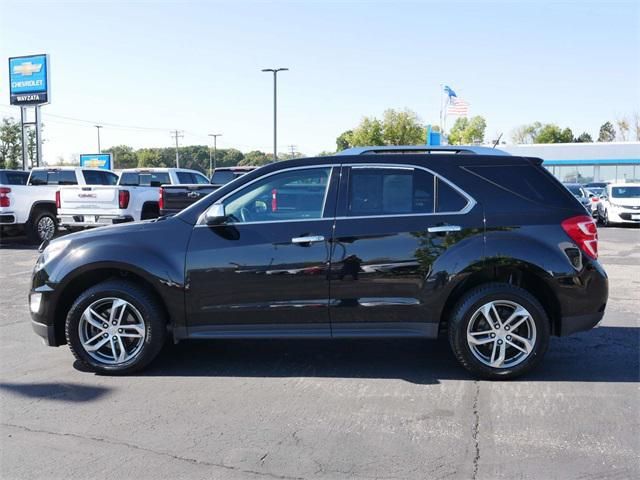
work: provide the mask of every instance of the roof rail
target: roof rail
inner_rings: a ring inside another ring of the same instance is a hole
[[[344,155],[386,154],[426,154],[439,153],[469,155],[487,155],[510,156],[507,152],[494,148],[484,146],[450,145],[436,146],[422,145],[394,146],[373,146],[355,147],[343,150],[334,154],[339,156]]]

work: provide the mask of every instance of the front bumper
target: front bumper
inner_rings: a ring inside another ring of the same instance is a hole
[[[36,334],[42,338],[44,344],[48,346],[59,346],[55,336],[55,330],[54,326],[41,323],[37,322],[32,319],[31,323],[33,329]]]
[[[563,336],[570,335],[582,331],[590,330],[599,324],[604,315],[604,308],[603,311],[591,314],[567,317],[562,318],[560,335]]]
[[[617,208],[617,209],[608,209],[609,223],[621,223],[640,224],[640,210],[632,209]]]
[[[29,303],[32,327],[35,333],[42,338],[45,345],[52,346],[58,346],[65,343],[61,332],[56,332],[55,323],[55,310],[54,308],[55,302],[53,298],[55,292],[51,287],[46,284],[42,284],[39,286],[33,286],[29,294]]]
[[[111,215],[70,215],[62,214],[58,216],[58,222],[61,227],[75,227],[82,228],[104,226],[122,223],[132,222],[134,220],[132,216],[126,215],[127,216]]]

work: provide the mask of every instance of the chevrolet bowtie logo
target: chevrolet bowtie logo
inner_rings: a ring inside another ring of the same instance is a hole
[[[25,62],[19,65],[15,65],[13,68],[13,74],[19,74],[25,76],[30,76],[34,73],[37,73],[41,71],[43,64],[34,64],[31,62]]]

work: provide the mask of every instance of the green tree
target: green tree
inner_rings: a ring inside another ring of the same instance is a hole
[[[9,118],[3,118],[2,122],[0,125],[0,168],[17,169],[21,164],[21,130],[20,123]]]
[[[239,150],[231,148],[232,149],[226,149],[218,150],[217,161],[217,165],[221,167],[234,166],[239,165],[242,160],[244,159],[244,155]]]
[[[271,162],[273,158],[273,156],[261,151],[255,150],[251,151],[244,155],[244,158],[237,164],[243,166],[259,166],[267,164]]]
[[[383,140],[385,145],[410,145],[425,144],[426,131],[416,113],[410,110],[398,111],[391,109],[384,111],[383,122]]]
[[[615,140],[616,134],[614,127],[611,122],[607,121],[601,126],[599,131],[598,142],[612,142]]]
[[[484,136],[486,128],[486,120],[480,116],[475,116],[470,119],[463,117],[457,118],[449,134],[448,140],[450,145],[473,144],[483,143],[484,139]]]
[[[163,160],[160,149],[156,148],[144,148],[140,149],[136,152],[138,159],[138,167],[169,167],[174,165],[172,164],[168,164]]]
[[[336,154],[336,152],[330,151],[321,151],[315,156],[317,157],[321,157],[332,156]]]
[[[364,117],[358,126],[354,129],[349,137],[349,142],[351,146],[385,145],[383,133],[383,123],[379,120],[375,118]]]
[[[336,141],[337,151],[341,151],[352,147],[351,140],[351,135],[353,134],[353,130],[348,130],[337,136]]]
[[[593,142],[593,140],[590,134],[586,132],[584,132],[574,140],[577,143],[589,143]]]
[[[138,156],[134,151],[132,147],[124,145],[118,145],[104,150],[104,153],[109,153],[112,155],[113,165],[114,168],[122,169],[127,168],[134,168],[138,166]]]
[[[549,144],[550,143],[570,143],[574,141],[573,133],[570,128],[566,128],[563,130],[558,126],[554,124],[545,124],[540,129],[534,139],[535,143]]]

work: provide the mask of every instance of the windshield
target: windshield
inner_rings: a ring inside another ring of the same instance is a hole
[[[612,191],[611,196],[614,198],[640,198],[640,186],[622,186],[620,187],[612,187]]]

